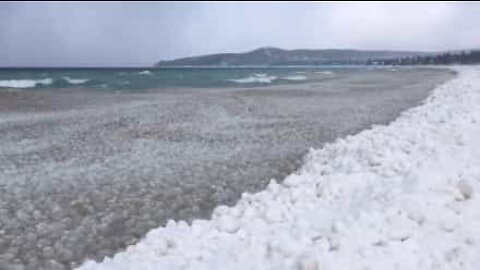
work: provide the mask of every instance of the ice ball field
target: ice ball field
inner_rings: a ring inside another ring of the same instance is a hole
[[[196,220],[191,223],[170,221],[166,226],[152,230],[137,244],[100,263],[88,261],[79,270],[142,269],[295,269],[308,270],[331,269],[349,270],[364,269],[453,269],[472,270],[480,268],[480,200],[478,193],[480,184],[480,66],[469,67],[455,67],[459,72],[458,77],[436,88],[422,105],[404,112],[398,119],[386,126],[375,126],[358,134],[337,140],[317,150],[311,150],[302,168],[285,179],[282,184],[272,181],[265,190],[254,194],[244,194],[234,207],[218,206],[209,220]]]
[[[395,144],[403,134],[388,126],[385,130],[376,128],[322,147],[326,143],[361,131],[375,124],[386,124],[398,117],[402,111],[420,104],[434,87],[454,77],[452,70],[426,68],[404,68],[393,71],[381,69],[341,75],[316,83],[237,89],[178,89],[122,93],[82,90],[68,91],[43,89],[39,91],[0,89],[0,269],[72,269],[89,260],[101,261],[130,246],[127,251],[99,265],[89,261],[82,269],[234,269],[286,269],[297,263],[306,269],[335,261],[335,253],[322,262],[316,260],[318,254],[338,249],[350,257],[362,243],[360,230],[369,228],[372,214],[379,220],[371,226],[388,227],[383,219],[383,207],[390,207],[392,217],[415,226],[403,216],[398,217],[391,203],[398,198],[388,192],[398,192],[400,176],[389,182],[383,178],[403,172],[414,162],[405,152],[399,156],[380,153],[376,136],[367,134],[381,132],[382,147],[399,151],[405,149]],[[343,241],[357,234],[358,243],[343,251]],[[422,149],[412,137],[413,142],[401,141],[415,154]],[[372,210],[357,227],[350,225],[353,219],[363,220],[361,207]],[[413,174],[403,186],[414,189],[418,176]],[[273,177],[279,182],[301,167],[297,173],[287,178],[283,185],[268,184]],[[413,238],[400,227],[396,233],[398,239]],[[389,241],[380,233],[376,243],[380,246]],[[459,196],[473,187],[468,180]],[[212,214],[212,210],[219,205],[234,205],[239,202],[235,208],[220,207]],[[379,196],[379,204],[368,201],[369,196]],[[321,149],[303,158],[310,147]],[[397,127],[414,116],[393,123]],[[375,155],[362,148],[372,145]],[[431,135],[420,129],[415,136]],[[446,121],[455,116],[446,110]],[[328,238],[330,229],[340,233]],[[456,225],[446,224],[447,229],[454,231]],[[340,180],[345,178],[351,184],[344,186]],[[427,106],[445,106],[439,101]],[[245,192],[261,192],[257,194],[240,196]],[[375,253],[367,249],[365,259]],[[382,162],[402,158],[401,162]],[[184,221],[166,223],[170,219]],[[329,223],[339,220],[337,227]]]

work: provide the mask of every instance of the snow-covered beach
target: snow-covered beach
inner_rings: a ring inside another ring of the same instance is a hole
[[[209,217],[216,205],[235,205],[243,192],[254,193],[265,189],[271,177],[281,181],[301,166],[303,157],[310,147],[320,148],[324,143],[359,132],[375,124],[385,124],[395,119],[403,111],[420,104],[435,86],[453,77],[452,70],[408,67],[392,72],[387,69],[341,71],[337,69],[335,75],[315,83],[292,84],[250,88],[170,89],[119,93],[107,90],[55,89],[0,91],[0,267],[23,267],[29,270],[60,268],[70,269],[89,259],[100,261],[140,241],[150,229],[165,225],[169,219],[189,221]]]
[[[346,2],[233,2],[120,1],[106,2],[0,1],[0,270],[480,270],[480,27],[480,2],[430,2],[426,3]]]
[[[436,88],[422,105],[404,112],[398,119],[386,126],[375,126],[358,134],[340,139],[317,150],[311,150],[306,162],[298,172],[287,177],[281,185],[272,181],[264,191],[246,195],[233,207],[218,206],[210,220],[196,220],[191,223],[170,221],[166,226],[151,230],[143,240],[111,258],[106,258],[100,263],[89,261],[78,269],[84,270],[129,269],[300,269],[304,270],[329,269],[480,269],[480,199],[478,195],[480,188],[480,77],[480,67],[455,67],[459,73],[457,77]]]

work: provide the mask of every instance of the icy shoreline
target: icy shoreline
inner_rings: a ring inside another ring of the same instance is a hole
[[[436,86],[455,76],[451,69],[405,68],[396,72],[379,70],[341,74],[323,82],[237,89],[175,89],[136,93],[117,93],[106,91],[42,89],[37,90],[0,91],[0,268],[22,268],[32,270],[59,268],[72,269],[89,259],[101,261],[140,241],[150,230],[165,225],[169,219],[189,221],[200,218],[209,218],[217,205],[234,205],[244,192],[254,193],[265,189],[271,178],[282,180],[301,166],[309,147],[319,148],[323,144],[361,131],[375,124],[390,123],[407,109],[419,105]]]
[[[480,187],[480,136],[480,67],[458,67],[459,76],[435,89],[422,106],[408,110],[389,126],[376,126],[357,135],[341,139],[318,150],[311,150],[305,165],[299,172],[286,178],[283,184],[279,185],[272,181],[266,190],[252,195],[245,194],[235,207],[217,207],[211,220],[196,220],[191,224],[170,221],[167,226],[150,231],[142,241],[112,258],[106,258],[102,263],[88,262],[78,269],[95,269],[478,269],[480,265],[480,216],[477,211],[480,201],[476,193]]]

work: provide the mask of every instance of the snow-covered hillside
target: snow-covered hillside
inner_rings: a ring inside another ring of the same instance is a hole
[[[189,225],[184,222],[169,222],[167,226],[153,230],[139,243],[112,258],[106,258],[102,263],[86,262],[79,270],[100,269],[193,269],[197,270],[252,269],[301,269],[305,270],[326,269],[409,269],[480,269],[480,125],[480,67],[458,67],[458,77],[438,87],[421,106],[409,110],[388,126],[377,126],[310,152],[303,167],[279,185],[272,181],[266,190],[256,194],[245,194],[235,207],[218,207],[210,220],[198,220]]]

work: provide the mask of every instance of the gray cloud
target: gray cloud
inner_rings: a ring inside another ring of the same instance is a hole
[[[1,2],[0,7],[0,66],[48,65],[53,66],[82,66],[149,65],[158,60],[208,53],[245,51],[262,46],[275,46],[285,48],[343,48],[409,50],[442,50],[480,47],[480,3],[309,3],[191,3],[159,2],[71,3]]]

